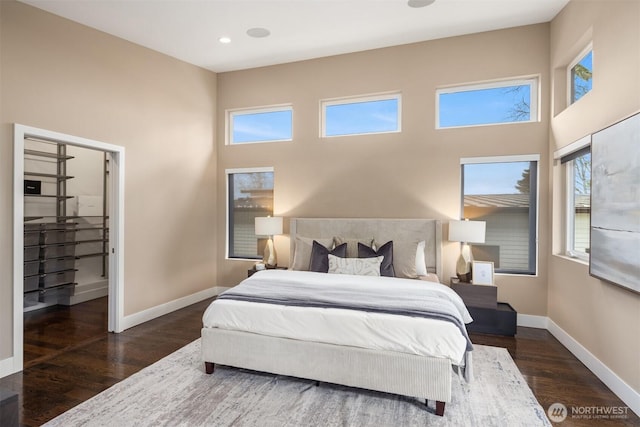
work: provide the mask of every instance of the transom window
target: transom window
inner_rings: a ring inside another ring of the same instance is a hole
[[[568,68],[569,88],[569,104],[572,104],[577,101],[589,92],[592,88],[593,67],[592,56],[592,49],[590,44],[570,65]]]
[[[448,128],[538,121],[538,78],[533,78],[519,79],[452,87],[437,89],[436,94],[436,118],[437,128]]]
[[[473,258],[480,261],[493,261],[496,273],[536,274],[537,264],[537,204],[538,200],[537,179],[539,155],[487,158],[469,158],[461,160],[462,176],[462,218],[486,222],[486,230],[485,243],[472,245]]]
[[[227,248],[228,258],[253,259],[262,259],[261,254],[267,239],[259,239],[255,234],[255,217],[273,216],[274,168],[256,168],[254,169],[237,169],[227,170],[228,206],[228,231]]]
[[[321,101],[321,137],[327,137],[366,134],[400,132],[401,128],[401,97],[400,93],[326,100]]]
[[[228,144],[234,145],[239,144],[265,142],[292,141],[292,119],[293,111],[292,106],[274,106],[255,109],[232,110],[227,111],[227,138]]]

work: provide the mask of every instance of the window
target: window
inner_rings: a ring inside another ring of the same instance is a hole
[[[228,144],[234,145],[239,144],[265,142],[288,141],[292,141],[292,118],[293,110],[291,106],[279,106],[257,109],[227,111],[227,138]]]
[[[273,200],[274,174],[272,168],[260,168],[256,169],[245,169],[227,170],[228,196],[228,249],[228,258],[255,259],[262,259],[261,252],[267,240],[259,239],[255,234],[254,218],[273,215]]]
[[[493,261],[496,273],[536,274],[537,256],[537,180],[539,156],[535,156],[514,156],[503,158],[478,158],[462,159],[462,192],[463,218],[486,222],[486,232],[485,243],[472,245],[473,258],[480,261]]]
[[[566,250],[568,256],[588,260],[590,247],[590,217],[591,209],[590,204],[591,182],[591,160],[590,145],[566,155],[561,158],[561,163],[565,165],[565,170],[567,183],[566,228]]]
[[[401,94],[386,94],[384,95],[375,95],[363,97],[321,101],[321,136],[326,137],[364,134],[400,132],[401,114]]]
[[[592,49],[589,45],[570,65],[568,68],[569,89],[569,105],[575,103],[592,89],[593,64],[592,63]]]
[[[436,100],[437,104],[436,117],[437,128],[444,128],[538,121],[538,82],[537,77],[517,80],[512,80],[439,89],[436,92]]]

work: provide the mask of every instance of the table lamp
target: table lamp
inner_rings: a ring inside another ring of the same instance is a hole
[[[448,241],[462,242],[461,252],[456,265],[456,275],[461,282],[469,283],[472,277],[471,268],[471,264],[473,259],[469,243],[485,243],[486,221],[455,220],[449,221],[449,230]]]

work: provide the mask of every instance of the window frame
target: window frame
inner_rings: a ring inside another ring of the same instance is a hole
[[[453,129],[502,125],[509,125],[527,123],[534,123],[540,121],[540,75],[530,75],[503,79],[454,85],[436,88],[435,97],[435,130]],[[440,95],[480,90],[503,88],[524,85],[530,86],[530,119],[525,121],[516,121],[450,126],[440,126]]]
[[[592,80],[593,78],[593,43],[589,42],[578,54],[569,64],[566,69],[567,89],[567,106],[571,106],[577,102],[593,90],[593,87],[586,93],[580,98],[574,101],[573,99],[574,91],[573,73],[572,71],[575,66],[591,52],[592,56]]]
[[[245,145],[266,143],[285,142],[289,142],[293,141],[294,129],[294,113],[292,104],[288,103],[289,104],[276,104],[267,106],[243,108],[229,109],[225,110],[225,145],[232,146],[240,146]],[[235,116],[276,112],[280,112],[282,111],[290,111],[291,115],[291,138],[275,139],[240,142],[234,142],[233,138],[234,122]]]
[[[238,257],[230,257],[230,245],[231,244],[230,235],[231,218],[230,213],[231,213],[230,204],[231,200],[230,187],[230,175],[234,174],[251,173],[274,173],[274,191],[275,189],[275,174],[274,167],[253,167],[251,168],[234,168],[225,170],[226,198],[226,217],[225,240],[225,259],[235,261],[235,260],[244,261],[254,261],[262,259],[262,255],[258,255],[254,258]]]
[[[460,187],[460,218],[463,219],[464,209],[464,165],[495,163],[537,162],[535,172],[530,170],[530,185],[536,186],[530,193],[529,232],[528,252],[529,258],[529,266],[527,271],[522,271],[499,269],[495,269],[495,275],[510,275],[532,277],[537,277],[539,270],[539,209],[540,201],[539,197],[540,171],[540,154],[530,154],[526,155],[516,155],[460,158],[460,165],[461,176]],[[533,203],[534,207],[530,207]],[[533,233],[530,231],[534,229]]]
[[[565,255],[571,258],[589,262],[590,254],[575,251],[575,211],[575,195],[574,188],[575,184],[574,179],[574,164],[573,160],[585,154],[585,148],[591,153],[591,135],[588,135],[558,151],[554,154],[554,158],[564,165],[564,185],[565,191],[563,203],[564,217],[564,239],[563,246]]]
[[[402,133],[402,93],[399,91],[392,92],[387,92],[364,95],[349,96],[345,97],[321,99],[320,102],[320,138],[334,138],[355,136],[364,135]],[[361,103],[380,101],[386,101],[389,100],[397,100],[397,129],[389,131],[377,131],[331,135],[326,135],[326,107],[338,105],[343,105]]]

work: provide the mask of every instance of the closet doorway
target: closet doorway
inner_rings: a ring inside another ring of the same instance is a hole
[[[14,333],[13,372],[23,370],[24,312],[56,304],[70,305],[108,293],[108,332],[121,332],[123,321],[123,274],[124,158],[124,147],[16,124],[14,130],[14,285],[13,325]],[[70,166],[72,159],[79,159],[75,170],[87,179],[83,188],[69,183],[75,178],[71,172],[74,168]]]

